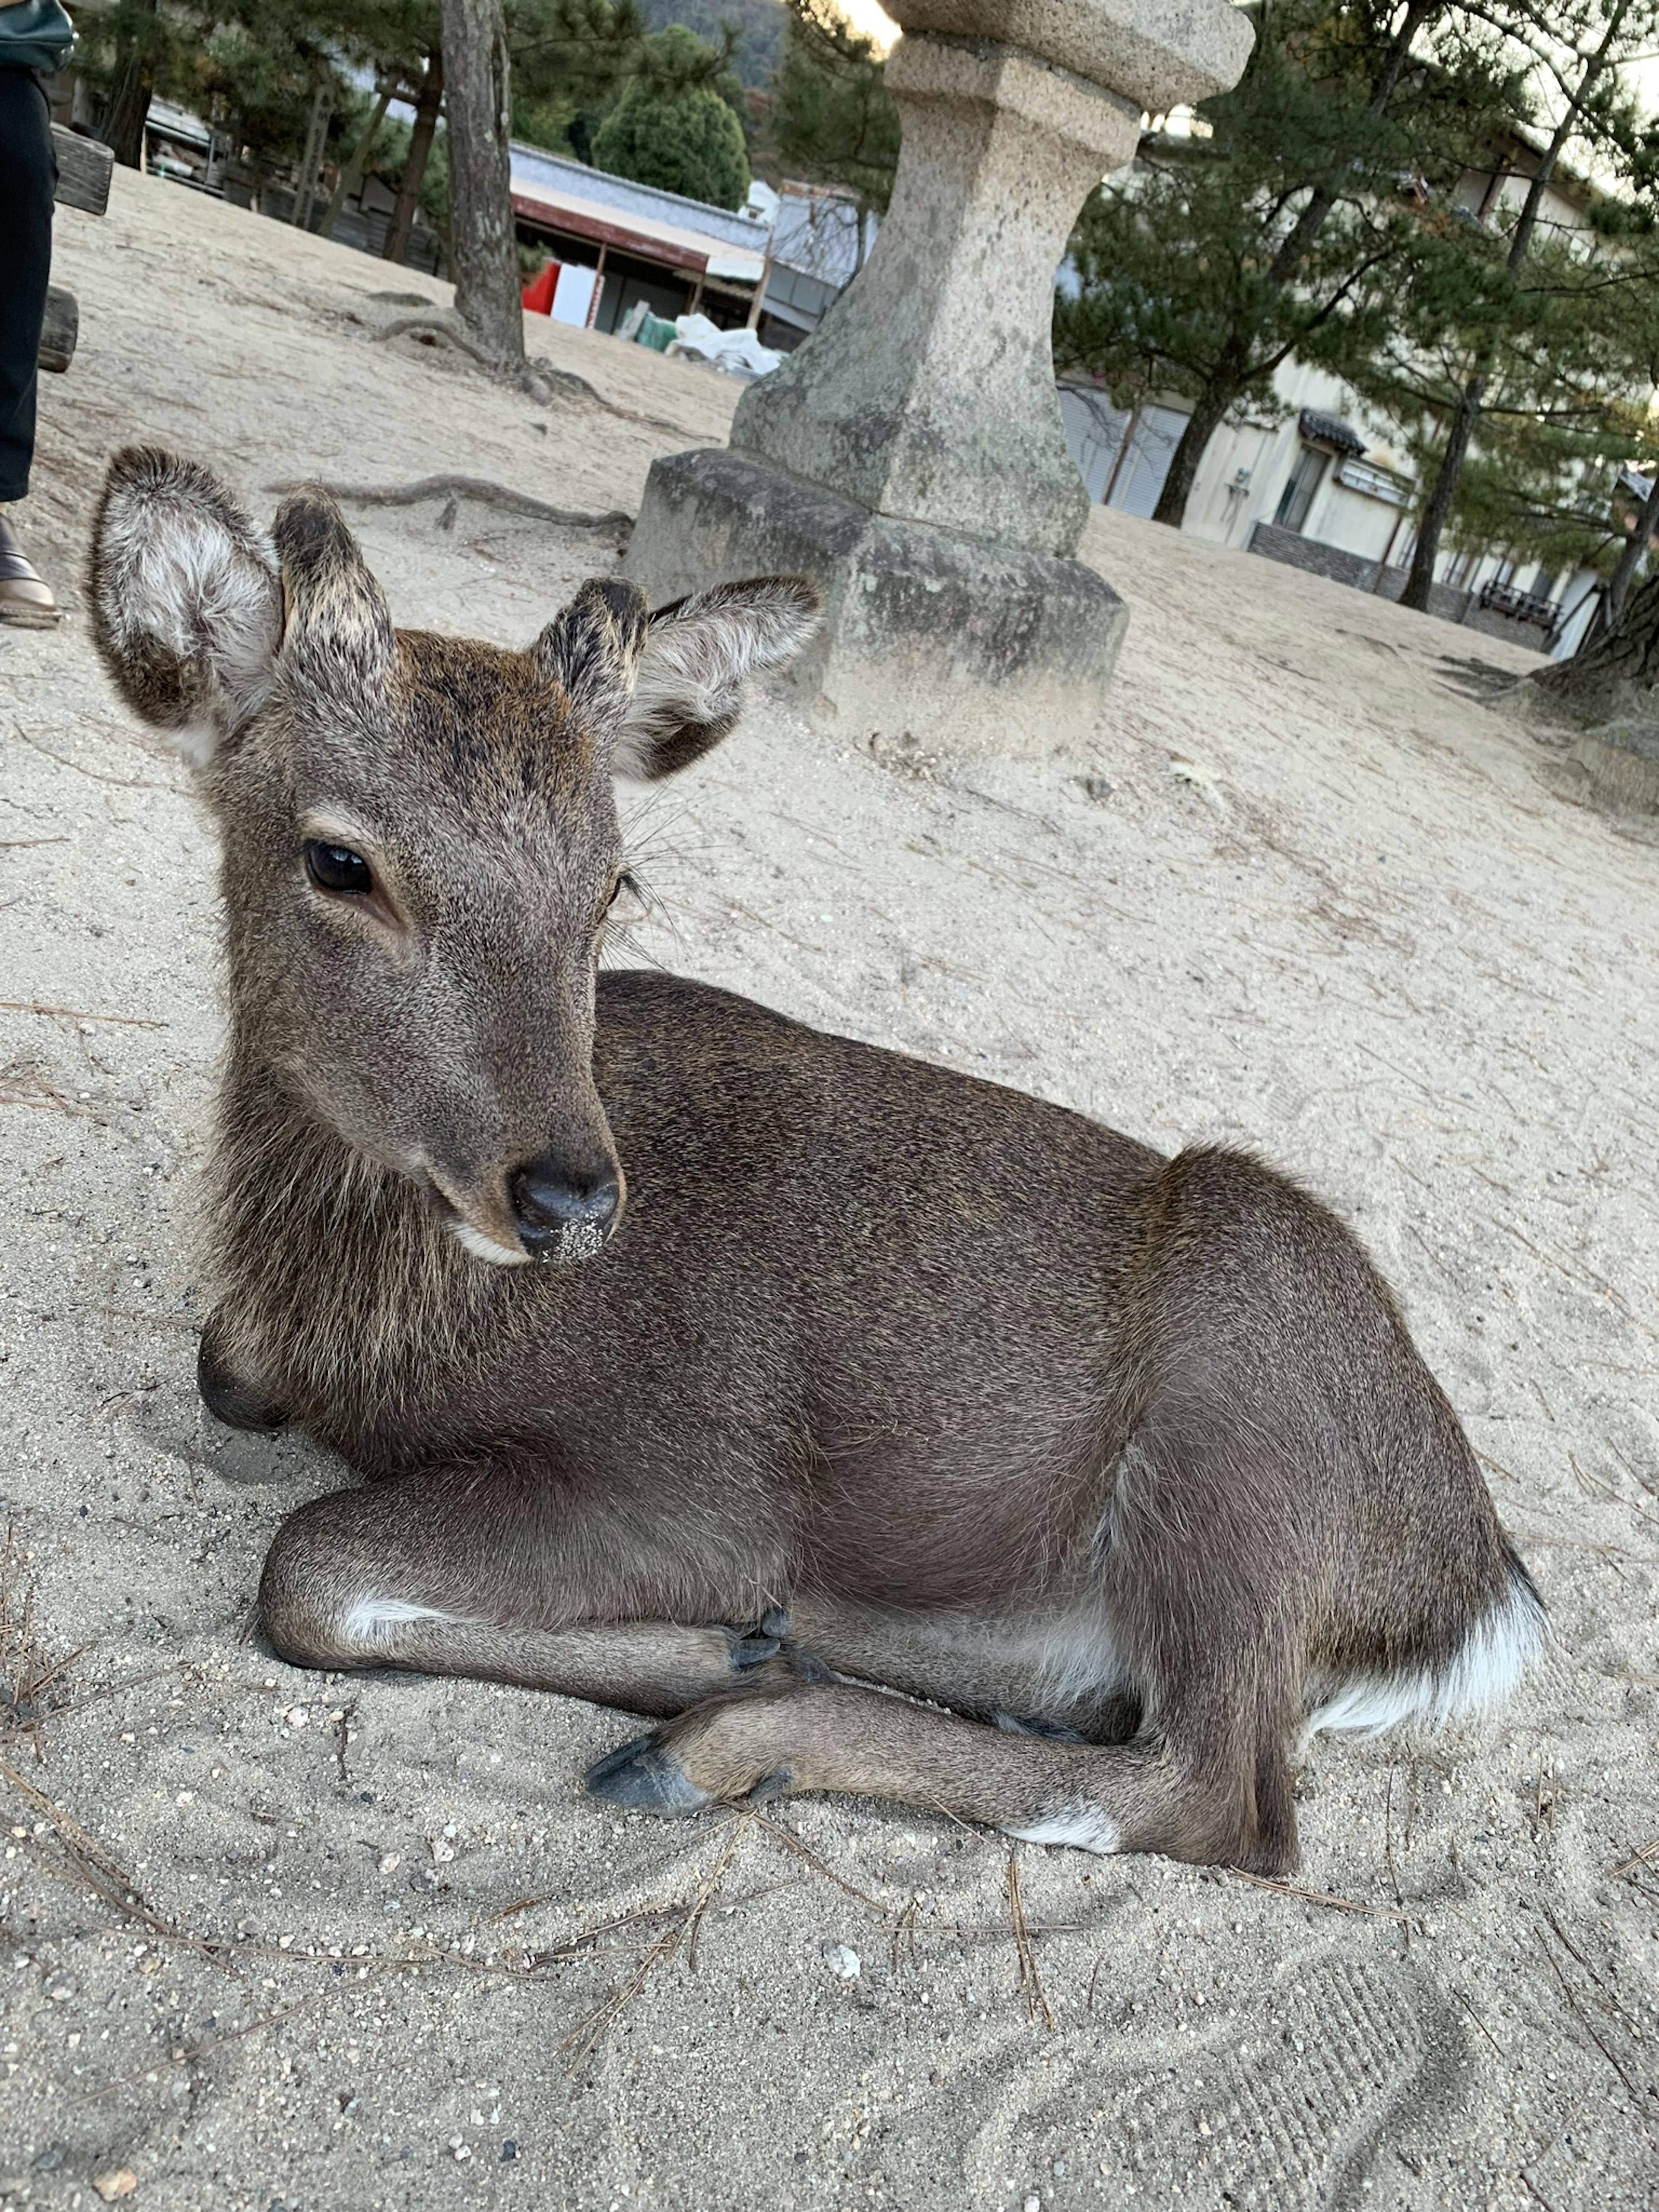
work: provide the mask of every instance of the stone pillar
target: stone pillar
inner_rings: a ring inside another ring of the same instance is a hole
[[[1053,276],[1080,206],[1101,176],[1133,158],[1144,111],[1160,112],[1234,82],[1249,51],[1249,27],[1226,0],[887,0],[906,32],[886,70],[904,131],[891,208],[869,263],[809,343],[743,395],[728,448],[682,453],[654,464],[624,568],[656,603],[705,585],[770,570],[805,570],[825,587],[826,622],[794,675],[814,712],[856,740],[878,734],[927,750],[1043,752],[1088,732],[1123,637],[1127,609],[1102,578],[1073,559],[1089,503],[1063,437],[1050,349]]]

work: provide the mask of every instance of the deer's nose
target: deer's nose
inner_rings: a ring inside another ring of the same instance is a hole
[[[597,1251],[613,1223],[620,1203],[620,1181],[614,1169],[607,1165],[587,1170],[575,1170],[550,1153],[521,1164],[509,1177],[509,1190],[516,1224],[526,1249],[538,1257],[576,1259]]]

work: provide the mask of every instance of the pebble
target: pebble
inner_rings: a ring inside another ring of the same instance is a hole
[[[823,1955],[831,1972],[839,1978],[849,1982],[859,1978],[861,1972],[861,1961],[858,1954],[845,1943],[826,1944],[823,1949]]]

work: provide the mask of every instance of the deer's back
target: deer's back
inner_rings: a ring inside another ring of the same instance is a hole
[[[401,1408],[363,1427],[350,1406],[314,1425],[370,1473],[508,1453],[541,1466],[550,1487],[573,1484],[702,1545],[727,1522],[828,1584],[902,1602],[962,1603],[1047,1577],[1098,1521],[1108,1469],[1152,1391],[1194,1388],[1217,1415],[1278,1420],[1291,1398],[1309,1408],[1308,1451],[1328,1467],[1332,1492],[1380,1470],[1382,1498],[1462,1447],[1452,1422],[1358,1246],[1323,1207],[1243,1156],[1193,1153],[1175,1163],[1085,1117],[1005,1088],[802,1025],[728,994],[668,975],[612,972],[599,978],[596,1077],[629,1181],[623,1225],[598,1256],[576,1265],[489,1271],[481,1305],[477,1264],[445,1251],[471,1297],[460,1365],[431,1361],[412,1313]],[[1313,1431],[1352,1438],[1359,1457],[1339,1467]]]

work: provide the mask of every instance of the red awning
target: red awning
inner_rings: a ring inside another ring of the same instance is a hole
[[[511,195],[514,214],[528,222],[601,244],[623,252],[701,275],[707,272],[708,254],[651,231],[631,228],[623,222],[606,220],[581,208],[545,199],[516,188]]]

